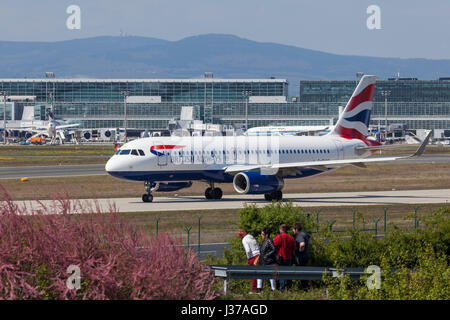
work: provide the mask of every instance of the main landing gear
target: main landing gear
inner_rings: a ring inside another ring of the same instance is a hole
[[[223,193],[221,189],[220,188],[216,188],[214,187],[214,183],[210,182],[210,187],[208,187],[205,191],[205,198],[209,200],[213,200],[212,199],[216,200],[220,200],[222,197]]]
[[[155,184],[149,181],[146,181],[145,184],[145,189],[146,193],[142,195],[142,201],[145,202],[152,202],[153,200],[153,196],[151,192],[151,190],[154,185]]]
[[[281,190],[280,190],[264,194],[265,200],[270,201],[276,200],[277,201],[281,201],[283,196]]]

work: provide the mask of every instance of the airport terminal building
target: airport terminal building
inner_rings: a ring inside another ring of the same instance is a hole
[[[194,106],[196,119],[207,123],[240,126],[244,125],[246,105],[248,102],[248,117],[249,127],[269,125],[326,125],[337,119],[339,106],[345,106],[357,83],[357,80],[333,81],[300,81],[298,96],[288,96],[288,82],[283,79],[220,79],[205,75],[205,78],[193,79],[60,79],[56,78],[30,79],[0,79],[0,91],[6,93],[7,120],[19,120],[24,106],[35,105],[35,120],[46,120],[46,109],[52,107],[56,117],[80,124],[80,128],[123,128],[125,105],[126,109],[127,128],[156,130],[167,129],[170,120],[179,117],[183,106]],[[385,104],[387,100],[387,124],[402,123],[409,129],[450,129],[450,78],[443,78],[436,80],[419,80],[412,78],[395,78],[377,81],[372,119],[372,125],[384,124],[386,120]],[[0,119],[3,119],[4,103],[0,103]]]

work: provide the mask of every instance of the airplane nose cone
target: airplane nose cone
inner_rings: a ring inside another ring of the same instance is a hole
[[[105,166],[105,171],[109,173],[110,172],[118,171],[119,167],[117,159],[116,159],[113,157],[108,160]]]

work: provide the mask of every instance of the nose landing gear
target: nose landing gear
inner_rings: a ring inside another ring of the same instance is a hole
[[[215,188],[213,182],[210,182],[210,187],[208,187],[205,191],[205,198],[209,200],[213,200],[212,199],[216,200],[220,200],[222,197],[223,193],[221,189],[219,188]]]
[[[151,192],[151,190],[154,185],[155,184],[150,181],[146,181],[144,185],[145,185],[145,189],[146,193],[142,195],[142,201],[145,202],[152,202],[153,200],[153,196]]]

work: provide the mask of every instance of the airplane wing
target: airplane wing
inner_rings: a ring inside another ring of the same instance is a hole
[[[236,165],[230,166],[225,169],[225,173],[231,174],[233,175],[243,171],[262,170],[266,170],[269,172],[272,170],[293,169],[298,168],[313,168],[322,171],[326,171],[328,166],[329,167],[349,165],[353,165],[364,168],[366,163],[374,163],[379,162],[394,161],[399,159],[403,159],[420,156],[424,152],[425,148],[429,141],[432,132],[431,130],[414,154],[406,156],[388,157],[362,158],[339,160],[306,161],[302,162],[282,163],[263,165]]]
[[[58,130],[66,128],[71,128],[80,126],[80,124],[68,124],[66,125],[59,125],[54,128],[57,130]]]

